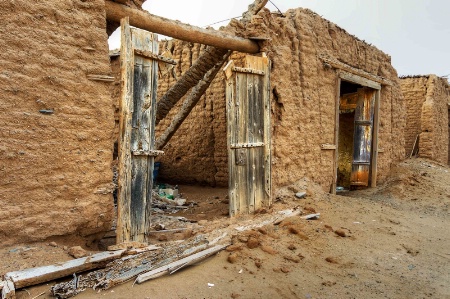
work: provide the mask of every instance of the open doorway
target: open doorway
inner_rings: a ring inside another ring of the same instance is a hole
[[[378,104],[380,85],[369,80],[352,75],[342,76],[339,82],[339,91],[337,103],[336,124],[337,128],[336,165],[336,190],[353,190],[376,185],[376,167],[378,128]]]

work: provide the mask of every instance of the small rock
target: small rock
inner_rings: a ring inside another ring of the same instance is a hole
[[[63,246],[63,250],[66,251],[68,250],[68,247],[67,246]]]
[[[54,247],[57,247],[58,246],[56,242],[51,242],[47,245]]]
[[[240,244],[235,244],[228,246],[226,249],[226,251],[231,252],[238,251],[242,249],[242,245]]]
[[[296,197],[300,199],[304,198],[306,196],[306,192],[299,192],[295,194]]]
[[[290,269],[288,267],[284,266],[280,268],[281,272],[285,273],[289,273],[290,271]]]
[[[340,236],[341,237],[345,237],[347,236],[345,231],[340,229],[334,231],[336,235]]]
[[[288,249],[293,251],[294,250],[298,249],[297,248],[294,244],[289,244]]]
[[[274,255],[278,253],[277,251],[270,246],[264,245],[262,247],[261,245],[261,250],[263,250],[263,251],[272,255]]]
[[[167,241],[168,239],[168,238],[165,234],[161,234],[158,238],[158,241]]]
[[[325,258],[326,261],[333,264],[338,264],[338,262],[335,258],[331,257],[329,257]]]
[[[248,241],[247,242],[247,247],[251,249],[257,248],[258,247],[260,243],[258,239],[254,237],[249,237]]]
[[[228,262],[233,264],[237,261],[238,257],[237,253],[232,253],[228,256],[227,260]]]
[[[261,227],[259,229],[258,227],[258,232],[259,232],[264,235],[267,235],[267,230],[265,228]]]
[[[255,263],[255,265],[257,268],[261,268],[262,266],[262,262],[260,260],[256,260]]]
[[[70,255],[75,258],[81,258],[87,256],[87,252],[80,246],[76,246],[69,248],[68,252],[69,254]]]

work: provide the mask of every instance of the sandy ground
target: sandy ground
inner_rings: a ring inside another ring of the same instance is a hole
[[[316,212],[321,214],[318,220],[304,220],[297,216],[288,218],[278,225],[268,225],[258,229],[242,233],[235,232],[232,246],[203,262],[162,278],[136,285],[131,282],[98,293],[88,289],[77,298],[450,298],[450,219],[449,214],[450,192],[450,169],[446,166],[420,159],[406,161],[395,167],[388,182],[373,189],[351,192],[336,196],[324,193],[312,184],[307,184],[307,198],[294,200],[295,196],[285,197],[276,203],[273,208],[299,205],[306,214]],[[0,253],[0,273],[69,259],[63,247],[82,241],[74,239],[66,240],[56,240],[58,247],[51,246],[47,243],[31,244],[2,249]],[[220,189],[203,190],[194,187],[190,196],[196,197],[204,193],[204,199],[190,216],[198,217],[208,205],[216,209],[215,216],[202,216],[208,225],[227,221],[222,214],[226,212],[226,190]],[[18,291],[18,298],[31,298],[47,290],[40,298],[51,298],[48,291],[53,282]]]

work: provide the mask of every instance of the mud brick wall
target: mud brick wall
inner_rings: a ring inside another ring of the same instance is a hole
[[[200,100],[164,149],[165,155],[156,159],[162,163],[159,173],[162,181],[177,182],[203,184],[214,186],[227,186],[228,182],[227,145],[226,130],[225,89],[223,73],[219,72],[215,79]],[[158,81],[158,98],[181,77],[183,73],[191,67],[205,49],[204,45],[178,41],[161,41],[160,46],[160,54],[170,57],[179,63],[175,66],[160,64],[160,75]],[[157,138],[169,124],[183,102],[184,97],[165,119],[161,121],[157,128],[156,134]]]
[[[401,79],[401,86],[406,102],[408,114],[406,132],[405,136],[410,136],[411,141],[409,147],[405,145],[407,153],[411,152],[414,141],[411,137],[420,134],[419,149],[419,155],[443,163],[448,163],[449,155],[449,147],[448,104],[450,100],[449,85],[446,79],[440,78],[435,75],[414,77]]]
[[[380,111],[379,148],[383,150],[378,156],[378,180],[382,181],[388,174],[392,163],[401,160],[405,155],[403,134],[405,126],[405,108],[396,71],[392,66],[390,57],[374,47],[361,41],[335,25],[306,9],[295,9],[287,11],[284,18],[265,9],[248,26],[234,29],[253,36],[264,36],[271,39],[261,44],[261,50],[266,52],[272,62],[271,78],[273,182],[274,189],[307,177],[322,185],[325,190],[329,190],[333,177],[333,151],[321,150],[320,145],[324,143],[334,143],[336,82],[337,74],[334,69],[326,68],[319,58],[319,54],[326,54],[354,67],[393,81],[393,86],[383,86],[381,92]],[[162,158],[163,166],[161,173],[163,177],[172,180],[208,183],[214,185],[227,185],[226,121],[224,82],[221,73],[165,150],[167,155]],[[171,75],[161,75],[159,87],[160,95],[196,60],[201,50],[200,46],[176,41],[172,41],[165,46],[174,59],[179,60],[179,65],[170,71]],[[168,125],[161,122],[161,127]]]
[[[0,29],[1,54],[0,59],[0,162],[0,246],[43,239],[52,236],[71,234],[87,235],[110,229],[113,215],[113,204],[111,183],[112,177],[111,166],[113,146],[114,111],[108,83],[88,80],[87,74],[110,75],[104,4],[104,0],[44,0],[38,1],[16,0],[12,1],[0,1],[0,18],[4,21]],[[41,114],[39,110],[53,110],[53,114]]]
[[[407,115],[405,133],[405,152],[408,157],[413,149],[414,143],[417,137],[421,132],[421,116],[422,106],[425,101],[427,90],[428,75],[423,77],[413,78],[405,78],[400,80],[401,84],[401,89],[405,100]]]

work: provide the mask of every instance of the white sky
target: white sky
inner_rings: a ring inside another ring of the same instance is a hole
[[[440,76],[450,75],[450,0],[271,0],[283,13],[290,8],[304,7],[312,10],[363,40],[374,45],[392,57],[392,63],[400,75],[433,74]],[[202,27],[223,20],[241,15],[254,0],[147,0],[143,7],[151,13],[160,16]],[[110,37],[110,49],[118,48],[120,43],[118,31]],[[266,6],[272,11],[276,10],[275,6],[269,2]],[[218,28],[229,23],[225,21],[212,27]]]

